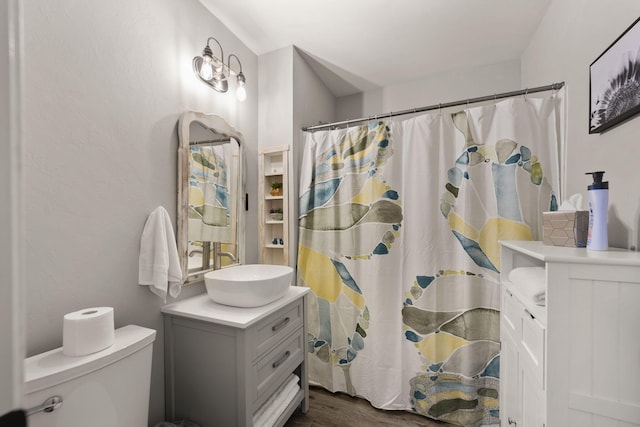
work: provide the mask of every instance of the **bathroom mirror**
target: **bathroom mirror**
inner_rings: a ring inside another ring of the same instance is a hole
[[[222,117],[190,111],[181,114],[178,125],[179,137],[178,162],[178,197],[177,244],[183,275],[183,285],[203,281],[205,272],[244,262],[245,199],[244,142],[241,133],[232,127]]]

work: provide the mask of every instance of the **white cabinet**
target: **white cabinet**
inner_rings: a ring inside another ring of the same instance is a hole
[[[547,246],[540,242],[518,241],[502,241],[502,245],[501,372],[500,410],[502,427],[619,427],[640,426],[640,309],[640,253],[618,250],[595,252],[584,249]],[[546,280],[546,306],[537,306],[519,284],[509,282],[509,273],[517,267],[543,267]]]
[[[500,394],[501,398],[500,407],[500,413],[503,426],[508,425],[507,420],[516,420],[520,419],[520,393],[518,392],[519,386],[518,351],[517,343],[511,335],[503,330],[501,325],[501,344],[500,375],[501,379],[500,388]],[[506,321],[501,318],[502,324]]]
[[[275,426],[282,426],[298,407],[305,413],[308,408],[308,384],[306,370],[306,335],[304,323],[304,295],[308,292],[307,288],[291,287],[283,298],[268,305],[254,308],[236,308],[216,304],[205,294],[190,298],[162,307],[165,329],[165,413],[168,420],[190,420],[203,427],[220,426],[253,426],[254,415],[295,373],[300,379],[300,389],[276,421]]]
[[[259,262],[265,264],[273,264],[290,265],[293,258],[290,254],[291,246],[290,238],[292,234],[290,228],[290,206],[289,199],[290,195],[289,186],[289,146],[281,147],[268,147],[260,150],[259,163],[259,183],[258,187],[259,205],[258,209],[259,215]]]
[[[513,291],[511,283],[503,283],[501,319],[501,417],[503,426],[529,426],[542,427],[544,423],[545,402],[544,389],[544,343],[545,325],[533,315],[531,310],[527,308]]]

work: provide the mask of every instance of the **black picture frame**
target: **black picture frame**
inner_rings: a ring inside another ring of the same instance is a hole
[[[626,121],[640,112],[640,17],[624,31],[589,67],[589,134],[600,133]]]

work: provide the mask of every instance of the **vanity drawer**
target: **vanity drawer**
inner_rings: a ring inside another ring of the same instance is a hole
[[[275,345],[281,340],[303,324],[303,299],[300,299],[295,302],[283,308],[259,322],[256,328],[256,343],[255,352],[253,355],[254,359],[259,357]]]
[[[256,399],[260,400],[265,393],[273,392],[294,370],[298,365],[304,361],[304,339],[303,328],[298,328],[300,329],[267,354],[254,365],[255,373],[256,377],[257,391]]]
[[[523,308],[522,315],[522,329],[521,348],[525,351],[521,352],[523,368],[530,370],[532,375],[539,383],[545,389],[544,378],[544,365],[545,343],[545,327],[527,310]]]
[[[501,313],[501,322],[503,327],[516,341],[520,340],[521,334],[521,319],[524,309],[513,294],[507,289],[503,288],[503,293]]]

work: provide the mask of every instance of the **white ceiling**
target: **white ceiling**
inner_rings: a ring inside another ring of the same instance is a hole
[[[355,92],[412,80],[450,70],[487,65],[519,58],[529,41],[551,0],[285,0],[199,0],[258,56],[292,44],[300,49],[309,63],[337,97]]]

